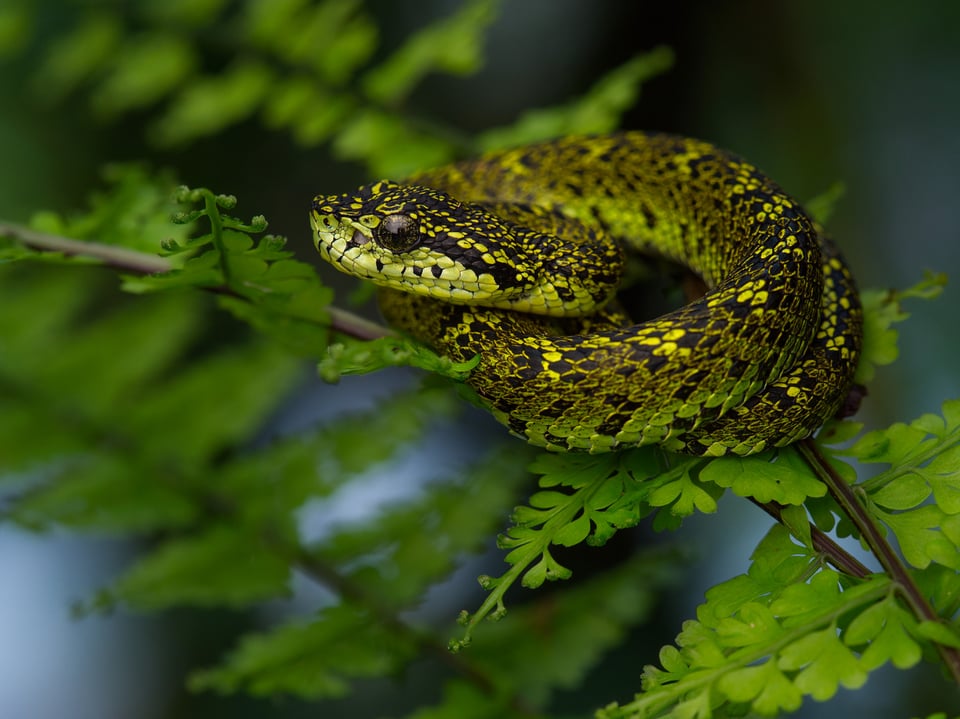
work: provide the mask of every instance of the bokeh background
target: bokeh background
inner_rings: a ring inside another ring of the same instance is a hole
[[[957,306],[960,257],[960,4],[948,0],[773,3],[764,0],[664,2],[561,0],[509,0],[488,30],[483,71],[470,78],[430,77],[414,96],[419,110],[467,133],[509,123],[525,110],[563,102],[586,90],[598,77],[642,51],[667,44],[677,55],[673,69],[645,85],[639,103],[624,116],[624,128],[654,129],[698,136],[746,156],[800,199],[813,197],[840,181],[847,189],[829,224],[864,287],[906,287],[929,269],[949,273],[953,282],[938,301],[908,306],[915,314],[901,329],[901,359],[880,372],[862,409],[862,420],[876,427],[938,409],[941,400],[960,396]],[[196,615],[152,617],[122,615],[72,622],[68,605],[110,579],[129,559],[130,547],[107,538],[28,534],[0,524],[0,715],[6,719],[256,716],[316,716],[316,709],[293,702],[277,705],[187,695],[180,681],[186,669],[215,660],[219,648],[244,620]],[[52,104],[30,76],[43,46],[0,63],[0,220],[25,221],[37,210],[79,208],[107,162],[134,160],[172,169],[183,182],[237,195],[245,214],[262,212],[304,257],[310,255],[305,210],[313,194],[339,192],[369,179],[360,166],[336,161],[325,147],[305,148],[254,120],[176,151],[158,149],[143,136],[148,111],[108,122],[99,121],[82,92]],[[668,640],[701,599],[704,588],[742,569],[744,558],[767,526],[752,508],[727,502],[717,515],[688,522],[679,538],[696,556],[681,586],[659,611],[660,640]],[[801,717],[922,715],[959,698],[928,666],[909,672],[879,672],[866,690],[842,695],[827,705],[806,704]],[[625,699],[651,653],[639,653],[639,638],[608,661],[597,682],[569,700],[570,711],[585,711],[614,696]],[[388,43],[457,8],[456,0],[369,0]],[[325,412],[365,401],[388,389],[371,380],[328,390]],[[408,688],[401,685],[322,715],[379,716]],[[72,16],[53,0],[43,5],[38,33],[54,36]],[[320,418],[310,402],[299,402],[280,422],[296,428]],[[371,490],[381,502],[388,492],[415,491],[373,484]],[[705,546],[700,537],[716,536],[719,527],[728,544]]]

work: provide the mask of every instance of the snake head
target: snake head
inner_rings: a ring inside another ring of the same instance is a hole
[[[382,286],[460,303],[476,303],[496,306],[528,291],[535,283],[539,262],[528,255],[522,243],[503,241],[523,233],[522,229],[474,204],[461,202],[446,194],[426,187],[400,184],[384,180],[345,194],[314,198],[311,216],[315,246],[323,258],[342,271]]]

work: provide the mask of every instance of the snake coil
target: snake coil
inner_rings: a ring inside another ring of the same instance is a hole
[[[675,136],[632,132],[600,136],[571,137],[491,154],[415,175],[403,185],[384,180],[343,195],[315,197],[311,215],[317,249],[335,268],[382,285],[381,307],[389,323],[458,361],[482,355],[468,382],[492,413],[518,435],[549,449],[601,452],[654,443],[696,455],[750,454],[806,437],[837,412],[849,391],[862,343],[862,314],[853,277],[836,248],[793,198],[746,161],[704,142]],[[660,255],[684,266],[704,280],[707,294],[676,310],[635,324],[614,303],[626,252]]]

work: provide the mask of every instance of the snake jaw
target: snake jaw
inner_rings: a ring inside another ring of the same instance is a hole
[[[477,272],[449,258],[432,256],[428,249],[419,248],[403,253],[395,253],[380,246],[375,239],[376,228],[381,225],[379,219],[364,215],[365,221],[315,212],[311,216],[314,233],[314,244],[322,258],[344,273],[373,282],[382,287],[398,289],[443,300],[464,303],[478,301],[502,292],[492,275]]]
[[[315,231],[314,243],[321,256],[340,271],[385,287],[461,304],[473,304],[562,317],[587,315],[606,304],[615,290],[623,260],[622,249],[613,241],[597,243],[594,231],[554,210],[523,205],[503,205],[498,216],[493,218],[487,206],[454,201],[429,189],[384,182],[362,188],[355,194],[315,198],[311,219]],[[605,271],[593,271],[597,286],[586,289],[562,279],[589,267],[604,266]],[[546,222],[535,232],[515,221],[527,217],[532,212]],[[508,237],[516,241],[507,252],[495,248]],[[403,190],[416,199],[401,203],[395,195]],[[614,280],[601,283],[604,273]],[[430,200],[443,203],[431,207]],[[591,244],[581,242],[589,236]]]

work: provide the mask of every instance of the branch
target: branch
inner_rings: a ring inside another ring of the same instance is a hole
[[[41,251],[58,253],[68,256],[93,258],[112,268],[138,274],[161,274],[174,270],[174,265],[168,259],[160,256],[106,244],[79,240],[38,232],[22,226],[8,223],[0,223],[0,238],[9,238],[17,241],[27,247]],[[326,310],[330,318],[330,326],[335,332],[362,340],[374,339],[392,334],[389,329],[353,313],[331,305]],[[226,285],[204,289],[219,294],[237,295]]]
[[[332,305],[328,305],[325,309],[330,319],[330,327],[337,332],[361,340],[371,340],[387,336],[394,335],[393,331],[381,325],[355,314]]]
[[[830,563],[841,572],[858,579],[864,579],[872,573],[869,569],[836,543],[827,535],[811,523],[810,527],[811,533],[811,538],[814,549],[823,554]],[[750,499],[753,503],[762,509],[779,523],[786,525],[782,518],[782,506],[774,502],[760,502],[755,499]]]
[[[360,585],[346,577],[302,546],[292,547],[293,555],[291,563],[312,579],[326,586],[344,598],[357,603],[369,610],[376,620],[393,632],[408,639],[422,650],[432,655],[455,671],[483,692],[497,699],[500,693],[498,680],[481,667],[461,654],[450,652],[446,645],[430,634],[415,628],[403,621],[393,609]],[[507,705],[520,716],[535,718],[543,716],[517,695],[505,698]]]
[[[6,223],[0,223],[0,236],[16,240],[28,247],[42,251],[60,253],[66,256],[77,256],[95,258],[108,266],[141,274],[157,274],[170,271],[174,267],[166,258],[111,245],[81,241],[64,237],[38,232],[22,226]]]
[[[873,553],[885,571],[898,585],[901,593],[915,615],[923,621],[941,623],[941,619],[915,582],[909,570],[876,525],[869,513],[857,497],[854,491],[833,468],[812,440],[807,439],[798,443],[798,449],[821,480],[826,484],[831,495],[843,511],[855,525],[865,543]],[[960,650],[936,642],[937,649],[956,684],[960,684]]]

